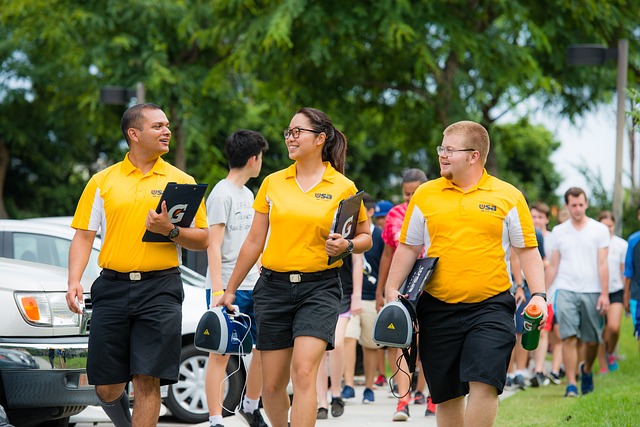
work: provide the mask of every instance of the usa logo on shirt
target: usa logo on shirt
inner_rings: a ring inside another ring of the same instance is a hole
[[[158,190],[151,190],[151,194],[153,197],[157,197],[162,196],[163,192],[164,191],[160,189]]]
[[[479,204],[479,208],[481,211],[488,212],[493,212],[497,211],[497,207],[495,205],[487,204]]]
[[[330,200],[332,199],[332,195],[327,193],[315,193],[315,198],[318,199],[326,200]]]

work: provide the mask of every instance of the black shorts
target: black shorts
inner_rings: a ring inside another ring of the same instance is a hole
[[[478,303],[468,303],[448,304],[433,297],[425,292],[419,299],[417,310],[420,331],[419,338],[419,354],[423,364],[425,375],[433,401],[437,404],[466,395],[469,391],[469,382],[478,382],[495,386],[499,395],[503,391],[510,357],[516,340],[514,323],[515,299],[509,292],[505,292]]]
[[[161,385],[176,383],[178,379],[181,348],[181,329],[183,289],[180,273],[136,281],[123,281],[99,276],[92,285],[91,294],[93,311],[90,326],[87,372],[90,385],[103,385],[129,382],[133,375],[139,374],[159,378]]]
[[[618,303],[622,304],[623,302],[623,290],[621,290],[611,293],[609,293],[609,296],[610,304],[614,303]]]
[[[334,349],[334,338],[342,293],[339,279],[336,272],[336,276],[307,282],[293,283],[261,275],[253,290],[253,296],[255,304],[254,309],[257,326],[257,340],[256,349],[261,350],[278,350],[293,347],[294,339],[299,336],[310,336],[319,338],[327,342],[327,350]]]

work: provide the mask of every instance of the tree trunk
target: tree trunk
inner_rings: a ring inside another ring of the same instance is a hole
[[[6,178],[8,168],[9,158],[9,151],[3,140],[4,139],[0,139],[0,218],[3,219],[9,218],[8,214],[5,207],[4,198],[4,185]]]

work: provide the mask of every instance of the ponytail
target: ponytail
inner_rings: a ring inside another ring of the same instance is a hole
[[[327,114],[319,110],[312,108],[306,107],[298,110],[297,114],[304,114],[310,120],[313,127],[316,131],[325,133],[326,137],[322,152],[322,160],[327,161],[339,172],[344,174],[346,160],[347,144],[347,138],[341,131],[335,128]]]

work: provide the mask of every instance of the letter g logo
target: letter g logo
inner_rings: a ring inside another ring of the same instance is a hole
[[[178,204],[174,206],[168,211],[168,216],[171,223],[179,223],[182,219],[186,210],[188,205],[186,204]]]

